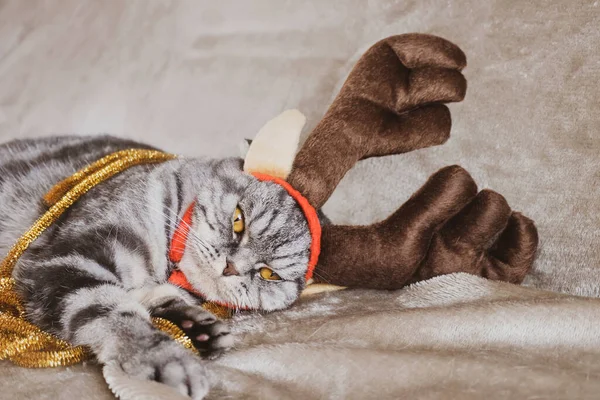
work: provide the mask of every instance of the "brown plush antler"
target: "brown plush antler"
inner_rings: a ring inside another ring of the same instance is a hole
[[[466,81],[460,71],[466,66],[466,58],[463,52],[454,44],[435,36],[419,34],[407,34],[387,38],[372,46],[360,59],[348,77],[339,94],[321,121],[315,128],[295,158],[292,171],[287,180],[308,199],[314,208],[320,208],[330,196],[346,172],[359,160],[370,157],[402,153],[443,143],[448,139],[451,125],[450,111],[441,103],[461,101],[466,93]]]
[[[502,196],[487,189],[477,194],[477,186],[468,173],[458,166],[441,169],[396,212],[384,221],[370,226],[323,226],[321,257],[315,271],[315,280],[337,285],[386,289],[399,288],[409,283],[446,273],[462,271],[512,282],[521,282],[533,261],[538,242],[537,233],[532,221],[518,213],[513,213]],[[346,172],[360,159],[405,152],[445,142],[449,135],[451,123],[449,110],[441,103],[463,100],[466,89],[466,81],[460,72],[466,64],[465,56],[459,48],[444,39],[428,35],[410,34],[387,38],[372,46],[354,68],[333,104],[309,137],[297,156],[287,180],[307,198],[315,208],[321,208]]]
[[[343,286],[385,289],[395,289],[410,283],[453,272],[466,272],[497,280],[521,283],[532,264],[538,244],[537,232],[533,222],[519,213],[512,212],[502,195],[489,190],[483,190],[477,194],[477,186],[468,173],[459,166],[451,166],[443,169],[431,176],[425,185],[385,221],[368,226],[323,226],[321,257],[315,271],[315,280]]]

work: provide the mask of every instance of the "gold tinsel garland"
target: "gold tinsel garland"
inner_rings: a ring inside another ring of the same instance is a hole
[[[91,354],[87,348],[80,346],[73,346],[55,336],[43,331],[26,320],[24,307],[14,290],[15,282],[11,275],[15,264],[28,247],[78,199],[96,185],[135,165],[157,163],[173,159],[176,156],[158,151],[139,149],[130,149],[113,153],[82,169],[53,187],[43,198],[49,208],[17,242],[12,248],[0,266],[0,360],[9,360],[20,366],[40,368],[72,365],[90,358]],[[152,321],[155,326],[168,334],[175,340],[191,350],[198,353],[190,339],[175,325],[169,321],[159,318],[153,318]],[[206,308],[212,307],[208,302]]]

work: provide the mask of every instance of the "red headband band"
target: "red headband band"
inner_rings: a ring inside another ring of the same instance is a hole
[[[311,279],[318,260],[320,252],[321,232],[321,227],[316,210],[312,206],[304,196],[283,179],[260,173],[253,173],[251,174],[261,181],[270,181],[278,184],[284,188],[288,193],[298,204],[302,210],[306,218],[311,236],[310,255],[307,271],[305,277],[307,282]]]

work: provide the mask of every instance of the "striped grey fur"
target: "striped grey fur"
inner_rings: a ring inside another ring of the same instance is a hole
[[[268,311],[285,308],[297,299],[304,286],[304,275],[309,255],[310,234],[303,213],[293,199],[277,184],[259,181],[241,171],[241,159],[188,159],[182,158],[159,164],[133,167],[90,190],[32,245],[17,264],[14,274],[30,320],[72,343],[90,346],[101,363],[116,361],[133,377],[162,381],[199,399],[207,392],[207,381],[201,362],[150,325],[150,315],[181,315],[195,323],[210,339],[210,350],[221,350],[233,344],[226,327],[200,308],[196,297],[166,282],[173,267],[167,257],[170,240],[185,210],[195,201],[193,222],[185,253],[179,266],[193,286],[210,299]],[[45,210],[42,197],[52,185],[106,154],[122,149],[147,146],[107,136],[95,137],[63,137],[14,141],[0,146],[0,251],[5,253]],[[232,215],[237,205],[242,209],[247,229],[240,235],[232,231]],[[281,277],[281,282],[261,279],[258,269],[267,265]],[[233,263],[239,275],[223,275],[227,262]]]

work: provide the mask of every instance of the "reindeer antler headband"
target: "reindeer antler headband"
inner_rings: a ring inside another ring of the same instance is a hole
[[[466,65],[466,56],[457,46],[439,37],[419,34],[407,34],[387,38],[375,44],[363,55],[349,75],[340,92],[323,118],[294,157],[300,133],[304,124],[304,117],[297,111],[287,111],[268,123],[252,142],[243,167],[247,172],[271,175],[295,190],[316,210],[322,207],[347,171],[358,161],[366,158],[402,153],[443,143],[449,138],[451,123],[450,113],[444,103],[462,101],[466,91],[466,81],[461,72]],[[456,166],[446,168],[433,175],[423,188],[386,220],[369,226],[323,226],[321,258],[316,266],[315,279],[332,284],[386,289],[399,288],[410,282],[445,273],[463,271],[516,282],[521,281],[531,265],[537,245],[537,233],[532,222],[521,214],[512,212],[503,197],[492,191],[477,192],[477,186],[467,172]],[[442,246],[437,244],[445,236],[457,238],[462,247]],[[478,238],[468,243],[460,243],[461,238]]]

